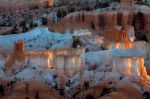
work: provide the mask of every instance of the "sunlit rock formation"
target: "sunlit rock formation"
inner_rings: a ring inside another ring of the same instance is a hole
[[[70,75],[77,71],[81,71],[82,70],[84,66],[85,60],[84,56],[85,50],[84,48],[77,48],[75,49],[60,49],[44,51],[38,51],[26,52],[26,63],[29,67],[30,65],[34,66],[38,66],[42,68],[49,69],[54,69],[58,71],[58,74],[65,73],[63,74],[68,74]]]
[[[123,27],[119,26],[115,26],[115,27],[111,29],[112,28],[109,28],[105,29],[104,37],[104,41],[106,46],[108,49],[117,48],[125,48],[127,49],[132,47],[131,43],[135,40],[134,29],[133,27],[129,26],[125,26]]]
[[[17,42],[14,49],[15,49],[14,52],[14,54],[16,58],[15,59],[19,61],[23,61],[24,57],[24,42],[21,40],[17,41]]]
[[[8,74],[13,74],[18,72],[21,68],[26,68],[23,66],[32,66],[30,67],[38,66],[39,68],[48,69],[53,69],[59,72],[57,73],[61,75],[62,73],[65,74],[71,75],[76,72],[78,71],[82,71],[82,70],[84,66],[85,60],[84,56],[85,50],[84,48],[79,48],[73,49],[75,48],[65,49],[48,50],[42,51],[29,51],[25,52],[24,49],[24,42],[22,40],[18,40],[20,41],[17,41],[14,47],[14,52],[11,54],[10,54],[5,63],[5,67],[7,75]]]
[[[19,70],[21,67],[21,65],[23,65],[25,57],[24,50],[24,42],[22,40],[18,40],[20,41],[17,41],[14,47],[14,52],[9,55],[5,63],[5,66],[6,72],[11,73],[15,73],[15,70]]]
[[[149,27],[150,21],[149,22],[150,13],[149,15],[150,8],[147,6],[143,6],[137,5],[129,6],[128,4],[128,8],[124,9],[123,8],[120,4],[119,6],[114,6],[107,9],[107,10],[105,9],[93,11],[87,11],[89,12],[84,11],[80,12],[76,12],[69,14],[58,22],[54,23],[50,21],[49,22],[49,29],[53,31],[64,32],[69,31],[71,32],[77,29],[83,28],[88,30],[94,33],[101,34],[103,35],[106,28],[110,28],[113,26],[117,25],[121,26],[125,26],[127,25],[135,27],[134,29],[135,31],[136,37],[141,37],[137,39],[142,39],[142,36],[145,34],[148,39],[149,39],[149,35],[148,37],[150,31]],[[116,10],[112,10],[113,7]]]
[[[144,65],[144,58],[139,56],[140,57],[129,56],[131,57],[119,57],[113,60],[113,64],[112,71],[118,72],[123,75],[123,76],[128,77],[133,81],[136,81],[141,82],[141,80],[143,84],[148,84],[148,82],[150,79],[150,78],[147,73],[146,69]]]

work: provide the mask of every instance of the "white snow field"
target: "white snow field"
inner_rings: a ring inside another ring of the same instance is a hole
[[[47,46],[48,49],[65,48],[67,48],[71,47],[72,41],[72,36],[69,34],[62,34],[53,32],[49,32],[48,29],[49,28],[40,27],[38,27],[28,32],[24,33],[8,35],[0,35],[0,44],[1,48],[5,50],[9,50],[10,52],[14,46],[15,42],[17,42],[18,40],[22,40],[26,43],[25,44],[26,51],[35,50],[45,50]]]
[[[7,57],[7,53],[5,52],[12,53],[15,42],[19,40],[23,40],[25,43],[25,51],[32,51],[39,50],[37,51],[49,49],[66,48],[71,48],[72,46],[73,39],[72,37],[73,35],[69,33],[64,34],[53,32],[49,32],[47,27],[38,27],[29,32],[25,33],[16,34],[10,35],[0,35],[0,53],[0,79],[9,80],[13,80],[16,78],[20,80],[21,81],[30,81],[34,80],[39,82],[50,83],[51,85],[55,85],[55,80],[59,83],[61,78],[58,75],[58,78],[54,80],[53,76],[58,73],[55,70],[51,69],[44,69],[39,66],[29,66],[16,74],[12,75],[8,77],[3,70],[5,62]],[[124,57],[136,56],[140,56],[144,57],[145,60],[148,60],[150,56],[149,51],[149,47],[143,42],[135,42],[133,45],[135,46],[131,49],[118,49],[106,50],[100,51],[102,50],[90,51],[85,53],[85,64],[84,69],[82,73],[78,72],[70,77],[66,77],[66,78],[71,80],[73,86],[69,87],[65,87],[66,91],[70,91],[71,90],[77,86],[83,81],[90,81],[90,86],[93,86],[99,84],[103,81],[114,81],[119,82],[119,78],[123,75],[117,72],[111,72],[110,69],[111,69],[113,64],[113,60],[119,57],[126,56]],[[140,92],[140,88],[136,83],[132,83],[128,77],[124,77],[122,82],[127,82],[129,83],[135,88]],[[97,45],[98,44],[93,41],[94,37],[89,40],[81,38],[83,39],[81,40],[91,44],[90,48],[93,44]],[[95,70],[88,70],[92,65],[96,65],[97,66]],[[150,86],[147,86],[145,89],[149,90]],[[99,42],[102,43],[101,39]],[[37,61],[37,63],[39,62],[41,61]],[[137,47],[140,46],[142,47]]]

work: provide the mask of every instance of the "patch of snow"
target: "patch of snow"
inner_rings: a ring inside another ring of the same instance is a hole
[[[102,71],[105,71],[107,66],[107,65],[111,65],[112,67],[112,62],[115,58],[123,56],[127,57],[125,56],[142,56],[146,58],[147,54],[146,56],[147,53],[146,52],[139,49],[113,49],[111,50],[97,51],[91,52],[87,52],[85,55],[85,59],[86,63],[85,67],[86,69],[91,65],[97,65],[99,69],[100,67]]]
[[[72,37],[70,33],[70,35],[68,34],[62,34],[53,32],[49,32],[48,29],[49,28],[39,27],[29,32],[19,34],[5,35],[6,36],[2,35],[0,37],[0,46],[7,50],[12,50],[14,46],[15,42],[17,42],[19,40],[23,40],[25,43],[25,47],[27,51],[32,50],[43,50],[47,49],[64,48],[68,48],[72,46]]]

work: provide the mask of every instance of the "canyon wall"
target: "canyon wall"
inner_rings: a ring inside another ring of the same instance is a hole
[[[107,11],[96,11],[86,12],[86,11],[81,12],[77,12],[69,14],[65,17],[59,21],[54,23],[50,20],[49,21],[49,27],[50,31],[66,32],[67,31],[73,32],[76,29],[81,29],[79,28],[87,29],[93,33],[103,35],[105,30],[111,30],[109,29],[116,25],[122,26],[131,25],[129,26],[134,26],[135,30],[136,36],[139,37],[138,35],[140,35],[140,37],[142,37],[141,35],[145,34],[148,35],[150,34],[150,21],[149,19],[150,15],[149,10],[150,12],[150,8],[147,8],[147,6],[145,11],[144,8],[138,11],[138,9],[132,10],[120,10],[112,11],[110,12],[106,10]],[[142,38],[138,38],[140,39],[142,39]],[[144,16],[141,16],[142,15]]]

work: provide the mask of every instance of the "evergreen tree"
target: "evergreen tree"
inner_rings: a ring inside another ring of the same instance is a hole
[[[47,25],[48,23],[48,19],[46,17],[42,17],[42,25]]]
[[[91,27],[94,31],[95,28],[95,25],[93,21],[91,23]]]
[[[36,94],[35,99],[39,99],[39,92],[37,90]]]
[[[2,85],[0,85],[0,92],[3,97],[4,95],[4,86]]]
[[[31,21],[29,25],[30,29],[34,28],[34,25],[32,21]]]
[[[30,99],[27,95],[25,99]]]
[[[91,94],[89,94],[85,96],[85,99],[97,99]]]

